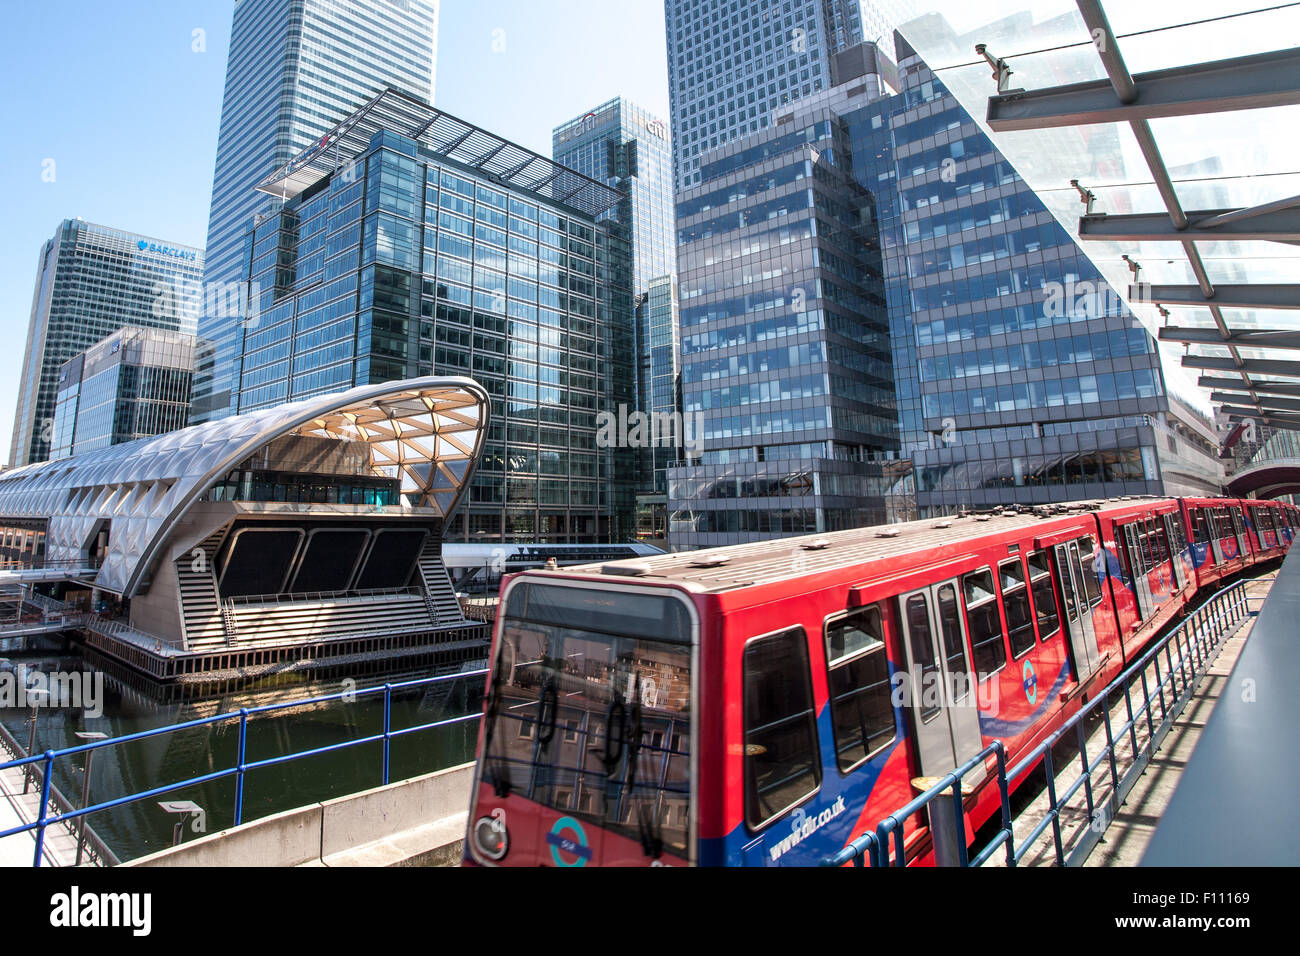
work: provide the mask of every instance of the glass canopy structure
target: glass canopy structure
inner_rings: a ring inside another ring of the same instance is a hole
[[[451,515],[463,497],[481,452],[489,417],[489,398],[480,385],[466,377],[430,377],[364,386],[204,424],[63,459],[30,465],[0,474],[0,522],[42,521],[45,560],[81,567],[101,530],[111,525],[111,535],[98,558],[95,586],[131,598],[146,585],[151,569],[164,554],[170,539],[208,492],[244,465],[287,473],[318,473],[324,460],[344,454],[358,475],[388,480],[400,503],[386,506],[372,496],[353,505],[337,496],[291,505],[283,498],[246,507],[261,512],[362,515],[366,513],[441,522]]]
[[[1167,386],[1205,407],[1207,399],[1231,420],[1256,420],[1277,428],[1300,429],[1300,231],[1300,48],[1276,49],[1281,38],[1300,38],[1300,4],[1209,0],[1128,4],[1091,0],[910,0],[913,18],[898,29],[966,109],[978,118],[999,149],[1081,244],[1111,285],[1127,289],[1127,303],[1161,341]]]

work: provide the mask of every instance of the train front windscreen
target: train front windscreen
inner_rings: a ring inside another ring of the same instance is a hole
[[[682,864],[689,858],[692,713],[693,608],[673,592],[596,588],[524,579],[512,583],[505,596],[484,725],[478,789],[468,844],[476,861],[501,865],[589,865]]]

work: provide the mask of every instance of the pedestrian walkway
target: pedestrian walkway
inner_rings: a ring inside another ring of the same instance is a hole
[[[1295,866],[1300,860],[1300,827],[1296,823],[1295,795],[1300,785],[1300,766],[1296,759],[1296,738],[1300,717],[1295,690],[1300,677],[1300,549],[1293,549],[1278,573],[1277,582],[1256,621],[1249,640],[1231,672],[1223,681],[1223,695],[1208,718],[1180,779],[1158,821],[1141,862],[1143,866]]]
[[[0,769],[0,832],[34,821],[38,818],[41,789],[39,779],[31,781],[27,794],[23,794],[24,778],[23,768]],[[64,825],[57,824],[47,827],[41,866],[69,866],[75,864],[77,839]],[[34,861],[36,830],[0,838],[0,866],[14,866],[31,867]],[[0,762],[7,762],[12,757],[0,747]]]
[[[1144,698],[1140,680],[1134,682],[1130,705],[1122,694],[1114,695],[1109,722],[1116,736],[1114,754],[1116,773],[1122,781],[1135,766],[1133,786],[1112,817],[1110,807],[1114,780],[1108,760],[1101,760],[1093,770],[1088,787],[1081,787],[1061,808],[1059,816],[1061,846],[1066,857],[1075,866],[1134,866],[1139,862],[1160,816],[1242,649],[1255,619],[1247,617],[1219,647],[1216,655],[1154,751],[1148,757],[1149,743],[1175,702],[1172,687],[1161,696],[1155,689],[1169,662],[1163,654],[1147,666],[1145,675],[1152,702],[1150,721],[1142,715],[1122,737],[1117,729],[1125,726]],[[1016,847],[1023,847],[1032,830],[1046,817],[1051,805],[1044,772],[1040,766],[1028,791],[1012,798]],[[1055,793],[1064,793],[1080,777],[1081,759],[1077,735],[1071,730],[1053,749]],[[1099,710],[1084,721],[1083,745],[1090,764],[1107,748],[1107,726]],[[1056,864],[1055,840],[1050,826],[1023,856],[1019,866],[1042,866]],[[1257,612],[1269,593],[1276,575],[1270,572],[1247,582],[1246,591],[1250,609]],[[985,866],[1002,866],[1003,855],[995,853]]]

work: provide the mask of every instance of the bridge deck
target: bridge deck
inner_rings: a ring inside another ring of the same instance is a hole
[[[1300,788],[1300,765],[1295,758],[1295,738],[1298,725],[1295,688],[1300,681],[1300,641],[1297,636],[1300,613],[1300,548],[1295,548],[1286,559],[1179,782],[1159,820],[1140,865],[1147,866],[1293,866],[1300,861],[1300,826],[1294,806],[1294,795]]]

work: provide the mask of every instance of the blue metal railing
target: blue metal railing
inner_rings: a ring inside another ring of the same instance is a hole
[[[1251,614],[1244,580],[1220,590],[1156,643],[1059,728],[1008,771],[1003,744],[996,740],[862,836],[821,862],[823,866],[904,866],[905,862],[904,822],[946,794],[952,803],[959,866],[978,866],[990,859],[999,846],[1005,846],[1005,865],[1016,866],[1050,827],[1052,831],[1054,859],[1059,866],[1081,863],[1097,842],[1218,653],[1218,648]],[[986,770],[988,756],[997,757],[996,781],[1001,803],[1001,827],[973,857],[966,847],[962,780],[978,769]],[[1041,762],[1044,768],[1049,806],[1043,818],[1017,846],[1010,807],[1010,794],[1015,782]],[[1081,838],[1066,851],[1062,835],[1061,811],[1083,789],[1090,823]],[[1053,750],[1069,733],[1076,735],[1080,774],[1058,794]],[[1089,758],[1085,720],[1098,715],[1104,723],[1106,743],[1094,757]],[[1111,782],[1110,795],[1098,806],[1093,789],[1093,774],[1104,765]],[[1132,754],[1130,766],[1121,775],[1116,757],[1116,741],[1128,740]],[[1117,727],[1112,724],[1112,707],[1122,695],[1125,704],[1124,721]],[[1135,709],[1135,685],[1142,687],[1141,703]],[[1138,729],[1146,726],[1145,742],[1138,744]],[[943,813],[937,805],[930,813]]]
[[[405,735],[480,719],[480,711],[394,730],[392,726],[392,694],[454,680],[484,677],[486,668],[392,683],[309,698],[290,700],[189,721],[57,750],[50,750],[0,764],[0,770],[22,768],[23,773],[39,773],[41,794],[37,821],[0,831],[0,839],[24,832],[35,831],[34,868],[41,865],[47,828],[54,823],[66,825],[77,818],[202,784],[235,777],[234,826],[243,823],[244,785],[248,771],[366,744],[381,742],[380,784],[389,784],[391,740]],[[56,761],[94,751],[187,730],[239,722],[234,766],[76,809],[51,814],[50,783]],[[249,718],[283,710],[338,701],[353,702],[383,694],[382,732],[319,747],[256,760],[248,760],[247,735]]]

